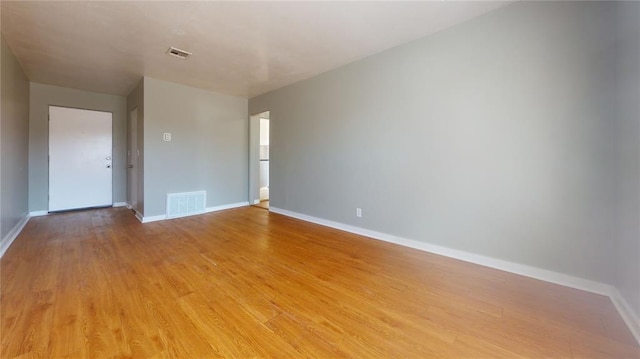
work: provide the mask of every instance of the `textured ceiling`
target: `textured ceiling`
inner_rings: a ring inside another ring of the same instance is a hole
[[[98,1],[3,1],[1,5],[1,27],[3,36],[23,67],[31,81],[104,93],[127,95],[142,77],[146,76],[202,88],[225,94],[249,98],[304,79],[381,51],[427,35],[495,9],[507,3],[482,1],[380,2],[272,2]],[[185,61],[165,54],[170,45],[190,52],[194,55]]]

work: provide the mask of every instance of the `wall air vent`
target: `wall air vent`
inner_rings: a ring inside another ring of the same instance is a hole
[[[182,50],[172,47],[171,47],[167,50],[167,54],[177,57],[181,59],[185,59],[192,55],[192,53]]]
[[[205,213],[206,197],[206,191],[195,191],[197,192],[173,193],[167,194],[166,208],[167,214],[167,218],[175,218],[199,214]]]

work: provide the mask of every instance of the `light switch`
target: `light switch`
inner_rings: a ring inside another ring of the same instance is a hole
[[[163,136],[163,140],[167,142],[171,141],[171,133],[164,133]]]

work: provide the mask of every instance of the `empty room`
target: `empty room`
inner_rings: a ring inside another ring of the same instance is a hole
[[[0,59],[0,358],[336,358],[640,358],[640,2],[620,1],[9,1],[0,1],[1,54]]]

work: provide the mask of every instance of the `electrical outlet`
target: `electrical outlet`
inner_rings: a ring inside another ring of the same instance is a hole
[[[362,209],[360,208],[356,208],[356,216],[358,217],[362,217]]]

